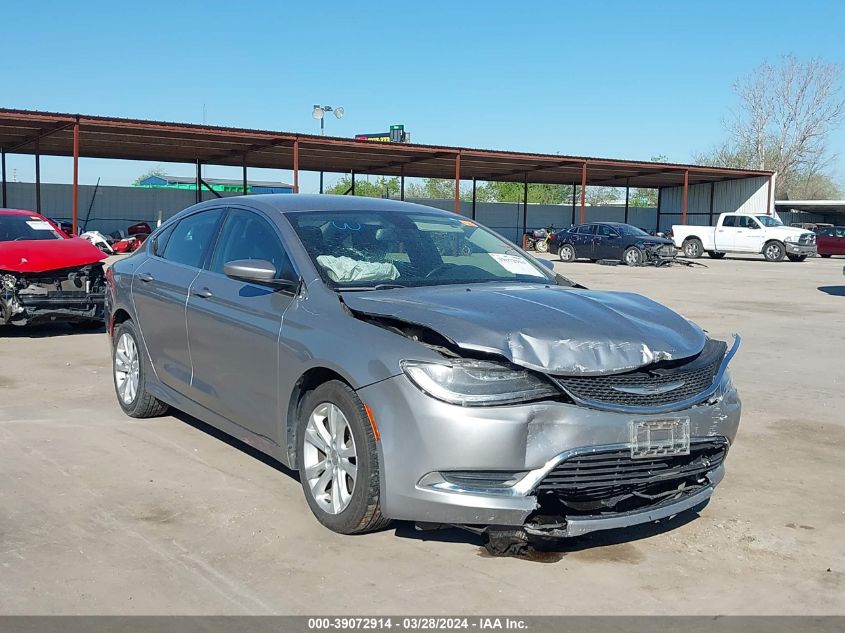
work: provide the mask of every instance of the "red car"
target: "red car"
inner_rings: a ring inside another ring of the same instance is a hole
[[[22,325],[41,322],[64,321],[86,324],[102,324],[105,281],[103,267],[104,253],[84,239],[69,236],[50,220],[34,212],[21,210],[0,209],[0,326],[9,324]]]
[[[821,257],[829,258],[833,255],[845,255],[845,227],[838,226],[836,227],[824,227],[816,230],[817,237],[816,241],[818,253]]]

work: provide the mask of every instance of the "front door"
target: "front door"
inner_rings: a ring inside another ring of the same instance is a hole
[[[185,309],[190,285],[200,272],[203,260],[208,253],[222,209],[207,209],[182,219],[174,228],[159,235],[151,245],[152,255],[135,271],[132,282],[132,295],[138,326],[156,374],[161,382],[185,395],[191,381],[191,365],[185,323]]]
[[[191,398],[235,423],[275,442],[279,442],[279,339],[284,312],[293,299],[292,293],[269,286],[230,278],[224,274],[224,264],[233,260],[258,259],[272,262],[280,278],[294,278],[292,266],[276,230],[266,218],[251,210],[231,208],[226,217],[208,266],[196,278],[191,286],[187,307],[187,325],[193,368]]]
[[[765,239],[765,231],[755,218],[749,215],[735,216],[737,225],[734,235],[734,243],[733,250],[740,252],[760,253],[762,250]]]

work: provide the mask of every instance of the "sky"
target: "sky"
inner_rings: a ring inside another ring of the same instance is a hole
[[[266,1],[66,2],[3,0],[0,15],[4,53],[0,58],[0,107],[31,109],[300,132],[318,133],[320,124],[310,115],[314,103],[345,107],[344,119],[327,118],[326,133],[341,136],[384,131],[392,124],[404,124],[415,142],[612,158],[645,159],[664,154],[671,162],[686,162],[726,137],[724,122],[736,104],[731,84],[763,62],[789,53],[845,65],[842,25],[845,21],[845,2],[786,1],[610,2],[429,0],[396,2],[339,1],[301,2]],[[152,166],[142,162],[82,159],[79,176],[84,184],[127,185]],[[71,182],[69,159],[42,158],[42,182]],[[33,157],[12,155],[7,161],[11,179],[34,181]],[[845,128],[838,129],[831,140],[836,178],[845,181]],[[291,171],[255,169],[249,177],[292,181]],[[208,166],[205,177],[240,177],[237,169]],[[167,173],[193,175],[191,165],[161,163]],[[317,190],[315,175],[301,177],[303,191]]]

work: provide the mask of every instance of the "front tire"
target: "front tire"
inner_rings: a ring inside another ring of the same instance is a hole
[[[787,255],[788,259],[792,262],[802,262],[806,260],[808,256],[804,255]]]
[[[703,254],[703,246],[701,241],[697,238],[689,238],[683,242],[683,252],[686,258],[697,259]]]
[[[831,256],[831,254],[820,254],[820,257],[825,258],[830,258]]]
[[[161,416],[168,410],[168,406],[148,393],[146,389],[146,373],[147,369],[139,343],[139,338],[133,323],[130,319],[120,324],[114,333],[112,353],[114,385],[118,403],[126,414],[134,418],[148,418]]]
[[[541,240],[536,243],[535,248],[537,252],[543,253],[547,253],[549,250],[549,246],[547,240]]]
[[[380,467],[374,432],[363,404],[353,390],[343,382],[335,380],[324,383],[306,395],[301,405],[297,441],[297,451],[300,480],[309,507],[319,522],[333,531],[343,534],[352,534],[373,531],[385,527],[391,521],[382,516],[380,509]]]
[[[709,251],[707,253],[710,258],[715,259],[720,259],[724,258],[726,254],[725,252]]]
[[[626,249],[623,255],[623,260],[626,265],[631,266],[638,266],[642,264],[643,258],[643,252],[639,248],[635,247],[630,247]]]
[[[777,241],[771,241],[764,246],[763,251],[764,258],[768,261],[773,262],[779,262],[783,260],[785,256],[785,248],[781,242]]]
[[[573,262],[576,258],[576,253],[574,247],[570,244],[562,244],[559,249],[559,257],[562,262]]]

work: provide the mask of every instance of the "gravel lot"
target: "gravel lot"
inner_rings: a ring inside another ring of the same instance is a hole
[[[732,369],[745,406],[741,430],[727,462],[727,477],[700,516],[683,516],[661,526],[586,537],[522,559],[486,557],[477,538],[456,530],[420,533],[404,523],[377,534],[344,538],[320,527],[309,512],[296,479],[287,470],[185,415],[138,422],[124,416],[114,400],[106,335],[76,332],[64,326],[0,329],[0,614],[19,614],[583,614],[845,614],[845,397],[843,393],[845,345],[845,281],[842,258],[773,264],[752,257],[702,261],[709,268],[633,269],[582,263],[555,266],[561,272],[594,289],[631,289],[665,303],[722,338],[738,330],[745,341]]]

